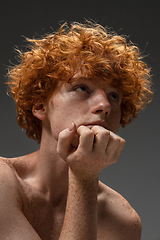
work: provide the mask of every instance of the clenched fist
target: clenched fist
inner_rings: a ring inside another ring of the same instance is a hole
[[[100,171],[117,161],[123,148],[125,144],[125,140],[120,137],[112,132],[98,125],[93,126],[91,129],[86,126],[81,126],[77,128],[74,123],[73,126],[66,129],[62,131],[59,135],[57,147],[57,151],[62,158],[69,166],[74,174],[79,178],[86,179],[96,177],[96,179],[99,175]]]

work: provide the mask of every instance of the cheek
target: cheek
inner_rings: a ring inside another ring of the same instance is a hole
[[[54,109],[52,113],[49,117],[49,122],[52,136],[57,140],[58,138],[59,133],[69,126],[74,120],[73,111],[71,114],[69,110],[70,109],[64,108],[65,109],[61,108],[56,108],[58,109]]]
[[[117,109],[119,110],[112,112],[111,123],[111,124],[112,129],[111,129],[115,134],[119,129],[121,117],[121,110]]]

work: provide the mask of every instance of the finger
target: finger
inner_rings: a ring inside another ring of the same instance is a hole
[[[72,147],[77,149],[77,148],[79,144],[79,136],[76,132],[75,135],[74,135],[72,140],[71,143]]]
[[[65,159],[66,159],[66,158],[70,152],[72,147],[71,143],[73,139],[76,132],[76,126],[77,125],[73,124],[72,125],[65,129],[61,132],[59,133],[57,145],[57,151],[62,158]]]
[[[119,136],[111,132],[110,133],[110,137],[108,145],[106,149],[106,161],[110,161],[110,164],[117,162],[118,159],[125,145],[125,140]]]
[[[90,130],[92,130],[95,136],[94,149],[97,150],[101,150],[99,151],[103,152],[105,151],[107,146],[109,142],[110,136],[110,131],[100,126],[95,126]]]
[[[77,132],[79,135],[79,144],[78,148],[81,149],[79,148],[83,148],[84,151],[91,151],[93,149],[94,139],[94,135],[93,131],[88,128],[89,127],[84,126],[80,126],[77,130]]]

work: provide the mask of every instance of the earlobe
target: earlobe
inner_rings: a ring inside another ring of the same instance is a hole
[[[33,109],[32,107],[32,112],[34,116],[41,120],[44,120],[46,117],[46,109],[44,105],[44,103],[40,102],[42,103],[38,103],[34,104]]]

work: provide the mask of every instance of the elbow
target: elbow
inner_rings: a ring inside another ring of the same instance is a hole
[[[140,218],[138,214],[135,212],[132,216],[130,220],[129,229],[130,234],[130,238],[129,239],[135,240],[139,240],[141,239],[142,227],[142,223]]]

